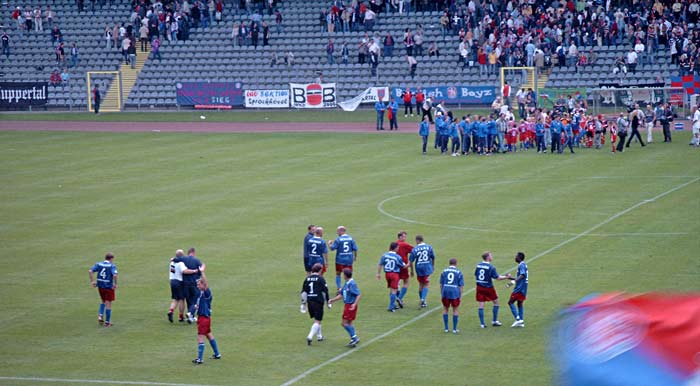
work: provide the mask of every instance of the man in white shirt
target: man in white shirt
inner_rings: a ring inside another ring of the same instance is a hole
[[[693,112],[692,117],[693,124],[692,129],[692,136],[690,144],[691,145],[697,148],[700,144],[700,110],[695,105],[692,109]]]
[[[627,54],[626,57],[626,61],[628,69],[634,74],[636,70],[637,61],[638,57],[637,53],[632,49],[630,49]]]
[[[175,308],[179,308],[179,321],[184,323],[184,304],[185,296],[183,282],[183,271],[187,271],[187,268],[181,260],[184,256],[184,250],[178,249],[174,258],[170,258],[169,269],[169,275],[172,301],[167,315],[170,322],[173,323],[173,313]]]
[[[637,54],[639,63],[643,63],[644,54],[645,50],[645,47],[641,40],[637,39],[634,48],[634,52]],[[651,63],[651,61],[648,62]]]

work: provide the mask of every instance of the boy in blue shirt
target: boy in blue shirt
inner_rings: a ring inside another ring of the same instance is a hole
[[[376,128],[377,131],[382,130],[384,130],[383,125],[384,116],[384,112],[386,109],[386,107],[384,103],[378,100],[375,104],[375,109],[377,113],[377,117]]]
[[[451,139],[451,152],[453,157],[459,155],[458,152],[461,146],[461,141],[458,128],[456,122],[451,122],[449,132],[449,136]]]
[[[342,317],[342,327],[346,330],[350,337],[350,341],[347,346],[354,348],[360,340],[356,333],[353,323],[356,318],[357,312],[357,306],[361,297],[361,293],[357,285],[352,277],[353,273],[350,269],[345,269],[343,272],[345,283],[339,294],[333,298],[329,300],[329,305],[336,301],[342,299],[345,305]]]
[[[537,153],[542,153],[540,152],[546,153],[546,147],[544,138],[545,132],[545,128],[541,118],[540,118],[535,125],[536,144],[537,148]]]
[[[98,323],[107,327],[111,327],[111,307],[112,303],[115,299],[115,291],[117,287],[117,280],[118,274],[116,265],[112,263],[114,256],[111,252],[105,255],[105,261],[94,264],[89,271],[90,282],[93,287],[97,287],[101,300],[98,315]],[[97,273],[97,280],[94,279],[93,273]]]
[[[422,122],[420,123],[419,130],[419,135],[421,136],[422,140],[422,154],[426,154],[426,150],[428,138],[430,130],[428,115],[424,116]]]
[[[556,149],[558,154],[563,152],[561,145],[561,134],[564,128],[562,122],[558,119],[560,118],[556,118],[551,122],[550,127],[552,140],[551,147],[551,153],[554,154]]]
[[[468,116],[462,116],[462,120],[459,124],[459,129],[462,139],[462,146],[461,144],[462,151],[462,155],[468,155],[471,145],[471,137],[470,139],[471,131],[471,124],[469,120]]]
[[[449,260],[450,266],[443,271],[440,278],[441,295],[443,307],[443,315],[444,329],[445,333],[449,333],[448,322],[448,315],[450,306],[453,308],[453,333],[457,334],[459,331],[457,328],[459,316],[459,310],[464,283],[463,273],[457,268],[457,259],[453,258]]]
[[[390,102],[388,106],[388,108],[390,111],[391,116],[390,117],[390,130],[398,130],[397,116],[398,112],[398,107],[399,109],[398,102],[392,97],[391,96]]]
[[[204,340],[205,336],[208,340],[214,353],[211,357],[211,359],[222,359],[216,341],[211,331],[211,311],[212,293],[205,278],[203,277],[197,280],[197,286],[200,292],[199,297],[195,306],[198,317],[197,318],[198,340],[198,356],[192,362],[196,365],[203,363],[203,354],[205,346]]]
[[[515,257],[515,262],[518,263],[517,275],[515,279],[515,286],[508,302],[510,308],[515,320],[511,327],[524,327],[523,302],[525,301],[528,287],[528,280],[529,276],[528,272],[528,268],[525,262],[525,254],[522,252],[518,252]],[[514,303],[517,303],[517,312]]]

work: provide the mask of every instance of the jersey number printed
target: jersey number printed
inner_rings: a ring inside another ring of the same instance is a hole
[[[396,262],[393,260],[387,260],[385,263],[385,270],[392,271],[395,269]]]
[[[106,268],[102,268],[99,274],[99,277],[103,279],[105,279],[107,275],[106,272]]]
[[[314,284],[313,282],[309,282],[310,294],[314,294],[313,284]]]
[[[350,251],[349,243],[347,242],[343,242],[342,252],[346,253]]]
[[[450,272],[447,275],[447,283],[445,284],[453,284],[454,280],[454,273]]]
[[[316,254],[317,254],[316,250],[317,248],[317,244],[311,244],[311,249],[310,253],[315,255]]]
[[[426,250],[420,250],[418,254],[418,258],[417,260],[419,263],[423,262],[427,262],[429,260],[428,251]]]
[[[485,271],[484,269],[480,269],[478,275],[478,280],[483,281],[485,278]]]

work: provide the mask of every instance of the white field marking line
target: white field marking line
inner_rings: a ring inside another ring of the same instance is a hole
[[[0,380],[26,381],[27,382],[43,382],[66,383],[106,384],[135,385],[158,386],[209,386],[207,385],[188,384],[176,383],[148,382],[146,381],[126,381],[104,380],[71,379],[55,378],[27,377],[18,377],[0,376]]]
[[[626,209],[611,216],[587,230],[567,239],[552,247],[526,260],[526,262],[530,263],[558,249],[591,233],[595,230],[605,225],[647,203],[654,201],[700,180],[699,176],[692,180],[684,183],[662,193],[648,200],[643,200],[636,204]],[[418,321],[432,313],[444,307],[438,306],[427,311],[403,323],[396,327],[373,338],[362,345],[338,355],[322,363],[307,370],[295,377],[282,384],[281,386],[288,386],[293,384],[322,368],[328,365],[338,361],[365,347],[390,335],[397,331]],[[462,298],[476,289],[472,288],[462,293]],[[515,266],[504,272],[509,273],[517,269],[517,266]]]
[[[385,199],[378,203],[376,208],[382,214],[388,217],[402,222],[428,226],[459,230],[464,230],[487,233],[495,233],[518,234],[550,236],[574,236],[578,233],[570,232],[523,231],[501,230],[495,229],[430,223],[411,219],[395,215],[386,211],[383,207],[387,202],[409,196],[454,188],[499,185],[530,181],[528,180],[507,180],[505,181],[470,184],[453,187],[445,187],[435,188],[418,191],[392,196]],[[626,232],[624,233],[590,233],[585,235],[588,237],[626,237],[649,236],[675,236],[686,235],[688,232]],[[690,178],[694,176],[662,176],[648,177],[642,176],[633,178]],[[613,179],[616,177],[598,176],[591,177],[581,177],[577,179]],[[654,199],[650,199],[646,202],[653,202]]]

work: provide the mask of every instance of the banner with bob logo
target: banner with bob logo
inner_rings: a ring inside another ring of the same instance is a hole
[[[304,84],[290,83],[290,99],[291,107],[296,108],[331,108],[336,107],[336,83],[316,83]]]

